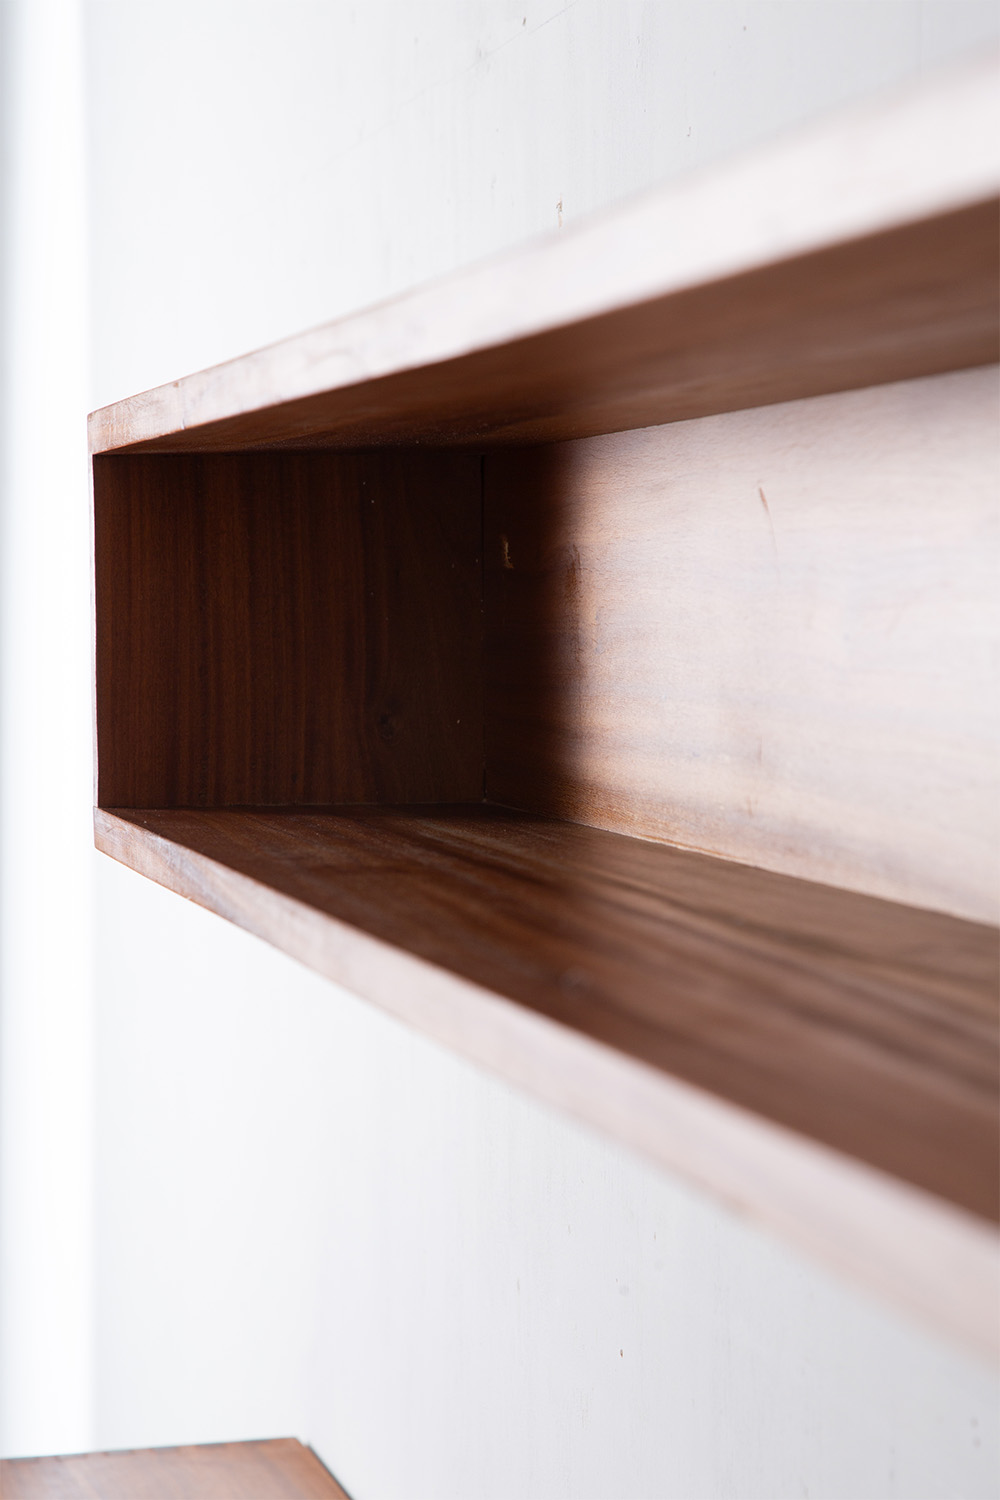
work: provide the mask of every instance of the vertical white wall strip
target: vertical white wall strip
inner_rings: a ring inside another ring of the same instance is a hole
[[[93,1432],[92,1077],[91,757],[89,512],[85,444],[86,372],[85,161],[82,22],[79,0],[7,0],[4,17],[5,205],[2,479],[0,519],[0,965],[0,1451],[7,1455],[75,1450],[89,1446]]]

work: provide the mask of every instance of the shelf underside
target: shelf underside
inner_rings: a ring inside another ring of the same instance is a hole
[[[547,1037],[582,1038],[667,1080],[678,1080],[708,1095],[986,1220],[997,1217],[997,940],[989,927],[578,825],[482,805],[394,808],[97,811],[97,842],[107,852],[376,1000],[400,981],[396,1013],[425,1027],[419,970],[450,975],[461,1048],[510,1071],[475,1040],[485,996],[512,1003],[523,1016],[543,1018]]]

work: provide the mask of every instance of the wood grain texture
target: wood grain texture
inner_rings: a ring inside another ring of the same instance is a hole
[[[96,412],[89,427],[93,452],[143,445],[166,451],[274,446],[558,439],[636,427],[991,362],[997,358],[998,192],[1000,157],[995,61],[987,59],[780,140],[723,166],[691,175],[585,224],[360,314]]]
[[[0,1494],[4,1500],[349,1500],[346,1494],[312,1452],[294,1439],[96,1453],[0,1461]]]
[[[994,62],[976,63],[623,206],[591,223],[372,310],[93,414],[97,621],[98,847],[248,929],[471,1058],[653,1156],[879,1292],[985,1351],[997,1347],[997,934],[962,917],[992,916],[996,861],[990,796],[998,732],[986,668],[997,646],[988,580],[991,374],[968,369],[997,360],[999,136]],[[484,807],[486,795],[529,812]]]
[[[558,446],[491,452],[485,463],[486,668],[485,677],[488,800],[698,848],[763,867],[988,921],[995,921],[1000,861],[1000,708],[994,686],[1000,627],[996,566],[997,371],[985,369]]]
[[[482,795],[480,463],[471,453],[298,454],[103,458],[94,468],[98,798],[106,804],[184,805],[476,798]]]
[[[98,811],[97,842],[106,852],[259,935],[476,1060],[623,1138],[982,1346],[993,1339],[994,1241],[984,1222],[997,1217],[997,938],[992,929],[581,826],[478,807],[317,811]],[[940,1282],[944,1264],[963,1269],[964,1291]],[[885,1216],[909,1226],[899,1244]],[[909,1235],[924,1234],[915,1269]]]

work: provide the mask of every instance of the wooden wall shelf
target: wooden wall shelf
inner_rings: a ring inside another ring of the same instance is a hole
[[[985,1351],[996,1346],[998,1174],[995,727],[988,714],[993,500],[1000,142],[993,63],[981,63],[629,204],[602,219],[378,308],[92,415],[96,555],[97,845],[115,858],[236,922],[492,1069],[672,1166],[877,1290]]]

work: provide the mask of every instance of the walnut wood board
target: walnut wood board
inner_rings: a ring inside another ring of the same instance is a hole
[[[293,1439],[276,1440],[97,1453],[0,1461],[0,1494],[4,1500],[350,1500],[312,1451]]]
[[[98,458],[94,466],[98,798],[106,804],[167,805],[479,799],[482,795],[481,548],[481,461],[471,452],[135,456]]]
[[[995,921],[1000,872],[1000,706],[994,665],[1000,656],[997,374],[988,368],[557,445],[492,451],[485,460],[486,786],[488,800],[720,854],[763,867],[986,921]]]
[[[990,57],[834,118],[716,168],[688,176],[592,221],[363,313],[105,408],[90,418],[92,452],[133,447],[206,451],[248,447],[560,439],[632,428],[988,363],[997,359],[998,257],[997,193],[1000,182],[1000,124],[995,61]]]
[[[981,1348],[992,1348],[996,1333],[997,1099],[997,934],[990,928],[582,826],[480,806],[460,808],[297,810],[98,810],[97,846],[142,873],[221,914],[469,1056],[679,1170],[840,1267]]]

